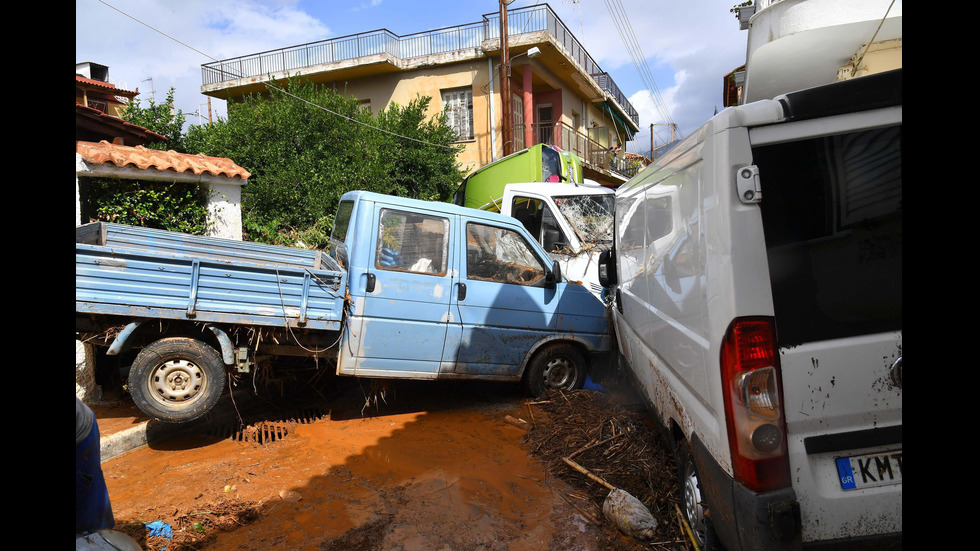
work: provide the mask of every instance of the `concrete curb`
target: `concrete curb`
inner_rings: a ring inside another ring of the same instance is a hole
[[[238,403],[237,407],[232,404],[228,394],[223,395],[217,406],[209,414],[202,418],[191,422],[178,424],[168,423],[157,420],[150,420],[116,433],[100,436],[100,448],[101,462],[147,445],[169,439],[182,434],[186,434],[198,431],[209,426],[215,426],[235,421],[238,417],[237,410],[242,410],[251,405],[253,400],[247,392],[237,391],[234,400]]]
[[[102,436],[100,440],[100,454],[102,462],[127,452],[157,441],[167,439],[187,430],[188,426],[173,425],[152,421],[148,421],[130,428],[110,435]],[[195,423],[189,426],[196,426]]]

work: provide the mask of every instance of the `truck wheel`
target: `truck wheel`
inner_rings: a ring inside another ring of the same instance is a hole
[[[213,408],[221,397],[225,371],[222,359],[214,348],[196,339],[177,337],[162,339],[154,342],[141,350],[133,364],[128,382],[129,391],[136,405],[150,417],[172,423],[187,422],[201,417]]]
[[[550,346],[536,353],[530,363],[524,376],[523,382],[526,389],[532,396],[539,396],[549,389],[572,390],[582,388],[586,375],[586,361],[583,355],[574,345],[563,343]]]
[[[706,496],[702,492],[702,487],[695,462],[689,444],[685,442],[679,442],[676,453],[679,476],[679,486],[681,501],[681,508],[685,520],[691,529],[698,548],[704,551],[723,551],[723,546],[718,542],[710,519],[707,514],[709,508]]]

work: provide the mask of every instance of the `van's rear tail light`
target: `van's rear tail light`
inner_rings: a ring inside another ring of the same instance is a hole
[[[721,349],[721,364],[728,433],[735,480],[754,491],[767,491],[789,486],[790,480],[785,438],[785,425],[781,399],[781,378],[774,324],[771,318],[742,318],[734,321],[729,328]]]

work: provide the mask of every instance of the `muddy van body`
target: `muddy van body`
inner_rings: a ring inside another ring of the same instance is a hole
[[[621,360],[676,449],[683,508],[703,547],[734,550],[795,549],[819,545],[857,547],[902,544],[902,69],[791,93],[721,111],[662,159],[617,189],[615,246],[601,261],[600,274],[614,300],[612,315]]]

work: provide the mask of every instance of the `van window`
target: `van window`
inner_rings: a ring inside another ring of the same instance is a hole
[[[346,267],[348,261],[345,241],[349,228],[354,202],[348,200],[340,202],[334,222],[330,239],[330,249],[329,254],[343,266]]]
[[[781,346],[902,329],[902,127],[896,126],[758,147],[753,150],[764,193],[761,206],[779,340]]]
[[[569,245],[568,240],[558,223],[550,208],[540,200],[516,195],[512,202],[512,216],[521,222],[531,235],[550,253],[568,253],[567,249]]]
[[[447,272],[449,232],[449,220],[444,218],[382,208],[380,219],[379,236],[376,253],[375,265],[378,269],[444,276]]]
[[[544,283],[545,267],[529,245],[518,233],[508,229],[474,223],[467,223],[467,249],[466,270],[467,278],[471,279],[532,286]]]
[[[565,179],[562,175],[560,154],[553,149],[547,146],[542,146],[541,151],[542,173],[542,182],[559,182]]]

